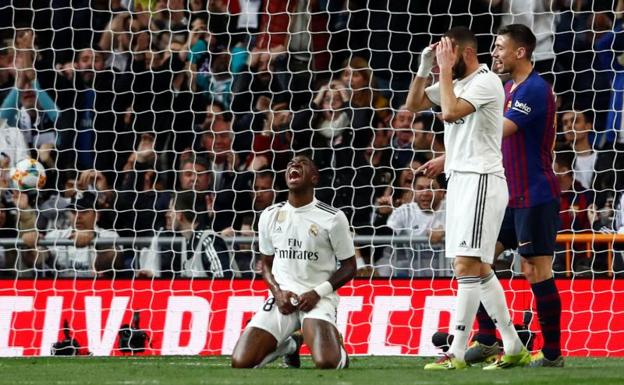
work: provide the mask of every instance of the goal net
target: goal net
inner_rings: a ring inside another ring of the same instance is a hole
[[[285,168],[294,154],[307,154],[321,172],[316,198],[345,212],[357,244],[358,278],[340,290],[337,324],[350,354],[400,355],[405,354],[435,355],[432,333],[453,330],[456,286],[444,249],[445,219],[445,180],[420,177],[415,169],[444,151],[444,128],[435,110],[414,114],[403,107],[422,50],[454,26],[468,26],[478,37],[480,62],[491,65],[490,52],[498,27],[512,23],[526,23],[538,36],[534,67],[552,84],[557,97],[557,138],[554,167],[562,190],[559,237],[553,265],[562,299],[562,347],[565,355],[624,356],[624,281],[622,277],[624,137],[622,130],[624,62],[623,1],[497,1],[191,0],[56,0],[49,2],[13,0],[0,6],[0,356],[68,354],[120,355],[127,354],[230,354],[245,324],[269,295],[261,277],[257,238],[258,218],[263,209],[286,198]],[[529,283],[521,276],[519,256],[509,249],[496,258],[496,269],[507,295],[514,322],[536,334],[534,349],[542,344],[538,324]]]

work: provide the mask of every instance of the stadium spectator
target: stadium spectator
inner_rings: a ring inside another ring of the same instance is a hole
[[[237,192],[243,189],[246,181],[244,175],[239,172],[244,170],[239,155],[232,150],[233,133],[231,127],[231,121],[221,120],[215,120],[210,130],[205,131],[202,135],[201,140],[202,152],[210,162],[214,195],[208,194],[207,211],[214,211],[214,216],[210,221],[209,226],[213,231],[217,232],[234,225],[235,214],[243,203],[241,194]]]
[[[573,170],[574,174],[573,179],[579,182],[584,189],[590,189],[593,183],[598,154],[593,150],[593,146],[590,142],[590,136],[593,136],[593,128],[591,116],[589,112],[569,111],[563,113],[561,118],[562,124],[562,129],[565,137],[566,143],[572,147],[574,154]]]
[[[420,162],[424,163],[438,155],[444,153],[443,134],[443,124],[434,114],[422,113],[417,115],[412,125],[412,129],[414,133],[413,145],[415,152],[415,156]]]
[[[60,72],[61,76],[57,77],[57,91],[59,106],[63,110],[68,109],[67,113],[72,115],[67,117],[76,130],[63,130],[59,148],[60,154],[63,158],[62,164],[76,164],[79,170],[88,169],[95,167],[94,158],[95,133],[94,128],[95,116],[99,109],[100,105],[96,104],[96,100],[101,98],[97,92],[101,90],[105,90],[107,86],[102,83],[111,81],[111,78],[103,73],[105,66],[105,55],[101,52],[89,48],[79,51],[76,62],[70,62],[56,65],[56,69]],[[73,149],[77,154],[71,154]],[[74,160],[72,155],[78,158]]]
[[[258,232],[258,222],[261,212],[268,207],[275,203],[277,195],[275,181],[275,173],[269,168],[256,172],[253,182],[253,189],[249,196],[249,198],[252,203],[251,209],[237,213],[239,217],[236,222],[241,226],[235,229],[231,227],[224,229],[220,234],[226,237],[245,236],[252,237]],[[261,261],[255,257],[258,251],[256,244],[238,244],[234,246],[235,258],[237,265],[240,269],[243,277],[249,277],[261,270],[258,264]]]
[[[309,102],[313,74],[328,70],[329,61],[327,23],[327,15],[321,8],[318,1],[295,0],[286,2],[279,2],[264,0],[259,29],[260,33],[251,56],[251,63],[258,62],[262,66],[273,65],[276,72],[275,76],[283,89],[287,89],[292,93],[291,110],[297,110]]]
[[[351,95],[351,107],[355,107],[357,116],[352,117],[352,124],[357,128],[362,127],[363,123],[370,124],[370,118],[366,109],[370,108],[374,109],[375,113],[380,114],[378,118],[383,120],[390,118],[383,114],[388,114],[389,103],[387,99],[376,91],[377,87],[373,73],[366,59],[358,56],[355,56],[347,62],[343,63],[343,69],[341,73],[340,78],[347,88]],[[359,114],[360,109],[363,109]]]
[[[130,52],[132,35],[131,32],[131,15],[127,12],[119,12],[113,16],[102,34],[98,43],[99,49],[110,53],[106,62],[106,66],[112,68],[115,72],[125,73],[131,69],[132,56]]]
[[[224,240],[208,227],[199,223],[197,213],[203,210],[202,203],[197,201],[195,194],[191,192],[181,192],[171,198],[169,209],[167,213],[166,230],[159,232],[148,249],[141,252],[139,269],[141,276],[167,277],[172,275],[193,278],[231,278],[237,269],[235,261],[231,257],[231,253]],[[159,238],[163,236],[173,236],[174,241],[160,244]]]
[[[191,155],[182,160],[181,162],[179,174],[179,191],[194,191],[200,194],[208,192],[210,189],[211,184],[210,165],[204,157]]]
[[[613,2],[609,0],[585,2],[578,1],[569,7],[574,7],[575,12],[565,12],[556,16],[559,21],[555,38],[555,49],[557,56],[557,88],[564,105],[574,104],[578,108],[585,110],[593,110],[594,127],[599,133],[605,125],[612,81],[612,67],[605,67],[599,59],[594,46],[604,33],[613,29]],[[604,139],[599,135],[598,140],[599,146],[603,145]]]
[[[617,6],[615,12],[615,18],[611,30],[606,31],[596,39],[594,46],[601,68],[612,76],[612,83],[610,100],[608,105],[605,109],[608,111],[604,130],[606,134],[604,140],[603,148],[622,151],[624,140],[624,133],[621,128],[622,126],[622,116],[624,101],[624,66],[620,60],[621,56],[624,52],[623,14],[624,8],[624,1],[618,0]]]
[[[427,238],[431,244],[438,244],[443,241],[445,225],[445,209],[443,183],[443,178],[431,179],[423,175],[415,176],[411,187],[413,191],[413,201],[404,203],[395,209],[390,205],[386,205],[383,210],[389,209],[390,213],[386,224],[396,235],[409,237],[415,241],[407,244],[396,243],[392,249],[386,251],[386,256],[376,262],[376,270],[380,276],[403,276],[422,275],[425,270],[430,270],[434,258],[442,258],[443,256],[427,247],[423,249],[420,238]],[[424,259],[428,260],[426,264],[422,264]]]
[[[592,230],[595,217],[595,209],[593,192],[584,188],[579,181],[574,179],[574,174],[571,163],[572,161],[571,157],[563,154],[558,154],[555,160],[555,165],[554,170],[558,178],[561,190],[560,223],[559,231],[570,232],[582,232]]]
[[[310,148],[322,151],[332,147],[333,143],[340,140],[341,135],[344,130],[348,129],[351,119],[351,110],[345,108],[349,105],[350,94],[344,84],[339,79],[322,85],[310,105],[311,109],[305,109],[297,112],[293,119],[292,127],[295,132],[293,143],[294,147],[299,149]],[[318,166],[322,169],[324,166]]]
[[[4,100],[4,99],[10,88],[14,85],[15,77],[15,70],[14,65],[15,55],[15,51],[10,42],[9,39],[0,40],[0,100]]]
[[[35,71],[26,67],[17,70],[16,84],[5,98],[0,107],[0,118],[5,119],[9,126],[18,127],[24,136],[25,143],[29,149],[54,148],[56,137],[55,131],[60,112],[54,101],[39,85],[35,78]]]
[[[60,175],[63,180],[63,188],[57,193],[53,194],[39,206],[39,215],[37,219],[37,228],[44,231],[59,230],[67,229],[71,227],[73,218],[69,209],[77,194],[76,185],[76,173],[72,172],[67,172]]]
[[[34,228],[35,215],[29,204],[25,194],[21,193],[16,194],[16,199],[20,211],[19,220],[20,237],[26,246],[20,252],[21,261],[29,268],[34,268],[37,272],[41,270],[48,272],[52,269],[52,276],[65,277],[91,277],[111,272],[120,267],[120,260],[117,256],[118,252],[117,247],[113,244],[92,244],[96,240],[114,240],[118,235],[114,231],[102,229],[97,225],[99,213],[99,207],[96,195],[91,192],[83,192],[69,209],[74,211],[73,227],[61,230],[53,230],[42,236]],[[40,238],[50,241],[73,240],[74,245],[52,245],[44,247],[38,245]]]
[[[166,212],[169,201],[169,193],[157,190],[157,180],[165,175],[159,170],[157,158],[154,148],[154,136],[147,134],[143,134],[135,152],[130,155],[116,186],[117,196],[115,204],[115,209],[118,214],[117,218],[116,227],[119,232],[128,236],[151,236],[154,230],[162,226],[164,219],[160,213]]]
[[[291,158],[289,150],[291,146],[292,136],[289,128],[291,123],[292,115],[288,108],[288,104],[283,102],[274,103],[269,107],[270,100],[265,97],[258,98],[258,111],[264,111],[264,116],[262,120],[262,129],[254,133],[253,139],[252,152],[248,155],[246,160],[247,170],[252,171],[256,171],[268,167],[277,170],[285,169],[287,162]]]
[[[202,156],[195,156],[192,152],[188,152],[189,156],[183,156],[178,171],[178,178],[179,182],[178,186],[174,186],[179,192],[192,191],[196,194],[196,199],[206,207],[211,204],[214,198],[214,193],[212,190],[212,180],[209,162]],[[198,220],[201,224],[205,224],[211,222],[214,215],[213,210],[198,212]]]
[[[0,239],[18,239],[17,224],[15,214],[15,210],[2,199],[0,199]],[[14,276],[17,269],[16,263],[17,261],[17,247],[14,246],[0,245],[0,277]]]
[[[417,114],[407,110],[406,106],[402,105],[394,115],[391,125],[393,135],[391,143],[393,152],[392,163],[392,167],[397,169],[401,168],[409,163],[413,160],[415,155],[414,148],[414,140],[415,138],[412,126],[417,116]]]
[[[390,143],[392,132],[384,128],[376,130],[370,146],[366,150],[365,157],[369,166],[371,176],[370,178],[374,191],[372,198],[375,199],[384,194],[395,178],[396,170],[391,166],[392,150]]]
[[[8,187],[10,182],[10,177],[9,172],[10,168],[15,166],[16,163],[25,158],[30,157],[29,150],[27,146],[23,135],[19,128],[15,126],[9,126],[6,120],[0,117],[0,187]]]

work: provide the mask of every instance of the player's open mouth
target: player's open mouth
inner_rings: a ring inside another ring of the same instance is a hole
[[[300,169],[292,167],[291,167],[288,173],[288,178],[289,182],[296,182],[300,181],[302,177],[302,173]]]

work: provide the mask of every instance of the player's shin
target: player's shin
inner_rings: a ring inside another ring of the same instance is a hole
[[[561,354],[560,340],[561,330],[561,302],[557,288],[553,277],[549,279],[541,282],[535,283],[531,285],[536,301],[538,316],[544,341],[544,345],[542,351],[545,357],[550,360],[556,360]]]
[[[489,275],[481,279],[481,300],[486,310],[494,322],[502,337],[505,353],[511,355],[518,354],[522,349],[523,345],[519,338],[510,316],[503,288],[492,270]]]
[[[457,360],[464,361],[464,355],[467,347],[467,343],[480,301],[480,278],[476,276],[463,276],[457,278],[458,282],[457,307],[456,318],[456,327],[454,333],[455,337],[448,352],[454,355]]]
[[[280,345],[277,346],[276,350],[266,356],[255,368],[261,368],[271,363],[280,357],[289,354],[293,353],[298,347],[297,343],[292,337],[288,337],[287,339],[283,341]]]

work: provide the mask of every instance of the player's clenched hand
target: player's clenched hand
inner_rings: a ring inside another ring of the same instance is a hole
[[[441,70],[445,70],[452,69],[455,64],[457,54],[457,50],[449,37],[443,37],[436,49],[436,59],[439,66]]]
[[[312,310],[320,300],[320,297],[316,291],[312,290],[299,296],[299,304],[298,306],[300,311],[308,312]]]
[[[444,171],[445,157],[441,155],[440,157],[434,158],[427,162],[416,170],[417,173],[421,173],[426,176],[430,178],[435,178]]]
[[[291,314],[298,309],[293,305],[293,301],[291,301],[291,298],[294,298],[296,303],[297,298],[296,294],[290,291],[282,290],[275,294],[276,303],[280,312],[285,315]]]

